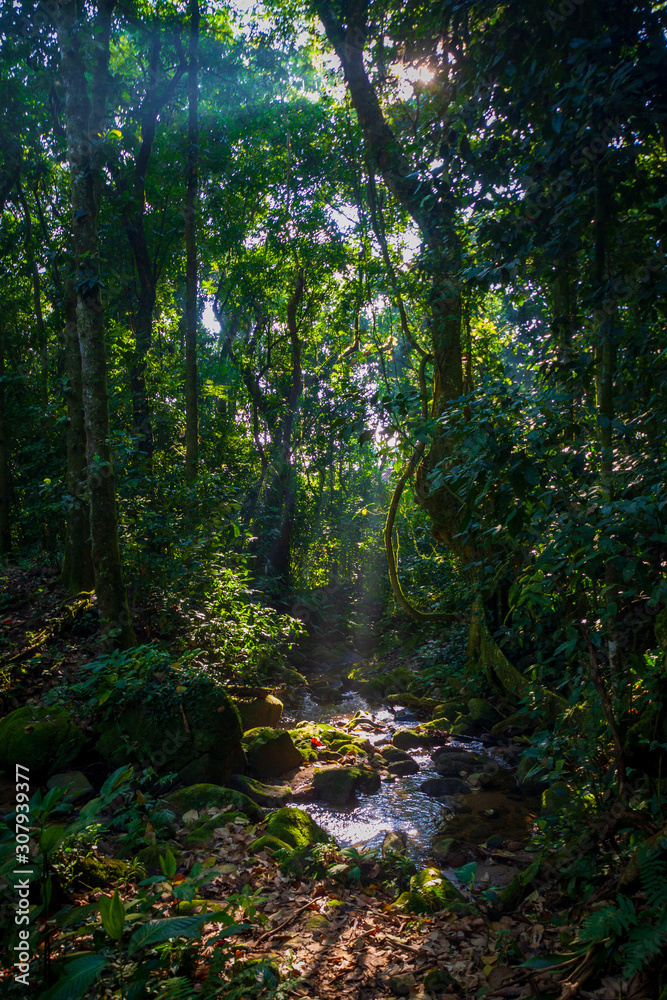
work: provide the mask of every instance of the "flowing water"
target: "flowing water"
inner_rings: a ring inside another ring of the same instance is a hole
[[[429,751],[410,751],[410,755],[421,766],[418,774],[384,780],[379,791],[369,795],[359,794],[356,801],[345,806],[334,806],[323,802],[299,803],[342,846],[381,847],[385,834],[391,831],[403,831],[407,836],[408,851],[417,864],[426,865],[432,858],[432,843],[437,836],[457,836],[467,841],[482,842],[495,834],[511,839],[525,839],[532,819],[530,807],[517,792],[478,791],[471,794],[433,798],[418,790],[426,779],[437,777]],[[420,721],[405,709],[378,707],[359,694],[351,692],[342,695],[342,700],[333,704],[322,704],[306,692],[285,716],[282,725],[292,727],[301,721],[330,724],[345,729],[355,713],[360,712],[378,727],[374,733],[365,728],[354,731],[354,735],[363,735],[381,751],[382,746],[390,742],[395,730],[415,727]],[[481,742],[464,737],[447,740],[447,747],[485,754],[496,759],[501,766],[506,766],[503,760]]]

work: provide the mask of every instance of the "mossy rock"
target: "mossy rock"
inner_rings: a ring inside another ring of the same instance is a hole
[[[181,856],[180,852],[176,846],[171,844],[152,844],[140,849],[134,856],[138,862],[144,866],[149,875],[158,874],[162,874],[162,868],[160,864],[160,858],[165,858],[168,850],[170,851],[178,863]]]
[[[472,721],[483,723],[490,726],[501,720],[501,715],[491,703],[483,699],[477,698],[470,698],[467,703],[468,713]]]
[[[249,853],[254,855],[262,851],[274,852],[280,850],[293,850],[292,846],[275,836],[269,834],[265,834],[252,842],[248,849]]]
[[[212,913],[223,912],[228,909],[228,903],[205,898],[196,898],[192,900],[179,900],[174,911],[179,916],[188,916],[193,915],[199,912],[203,913],[205,912]]]
[[[247,757],[248,767],[252,775],[260,779],[277,777],[301,765],[304,761],[304,757],[294,743],[288,731],[277,731],[264,726],[248,731],[243,738],[243,744]]]
[[[275,728],[281,719],[283,710],[283,703],[275,696],[268,694],[263,697],[258,697],[251,701],[236,701],[236,706],[239,712],[244,732],[261,727],[268,727]]]
[[[395,907],[417,914],[429,914],[444,910],[455,912],[461,912],[466,909],[462,894],[435,868],[429,867],[417,873],[411,878],[409,891],[401,894],[394,904]]]
[[[421,697],[409,692],[389,694],[386,697],[387,704],[396,704],[420,713],[424,713],[431,716],[438,706],[437,700],[429,697]]]
[[[163,697],[135,701],[121,709],[115,718],[100,725],[97,749],[106,761],[118,767],[128,761],[143,764],[147,761],[159,773],[178,770],[182,780],[192,784],[197,780],[222,784],[234,773],[245,770],[245,764],[241,744],[242,729],[238,710],[223,688],[212,679],[200,676],[189,678],[174,670],[166,673]],[[187,688],[185,694],[176,690],[179,685]]]
[[[241,791],[226,787],[222,787],[214,784],[202,783],[179,789],[169,794],[164,800],[178,817],[191,810],[202,811],[209,808],[215,808],[221,812],[236,811],[243,813],[254,822],[260,822],[264,816],[264,812],[258,804]]]
[[[394,734],[392,740],[393,745],[399,749],[405,750],[432,747],[437,745],[439,739],[434,733],[421,731],[422,727],[418,729],[407,729],[397,730]]]
[[[130,867],[126,861],[105,857],[95,854],[78,857],[74,863],[71,881],[72,888],[79,892],[93,889],[106,888],[126,879],[130,871]]]
[[[16,762],[29,769],[31,784],[38,783],[53,775],[63,771],[76,760],[87,740],[84,734],[73,721],[66,710],[58,708],[44,708],[27,705],[12,712],[0,721],[0,768],[13,778]]]
[[[297,851],[311,844],[328,843],[333,839],[304,811],[294,807],[284,807],[271,814],[266,825],[266,832],[289,845]]]
[[[50,789],[55,787],[60,788],[67,789],[66,795],[66,799],[73,801],[77,800],[93,793],[93,786],[85,775],[79,771],[70,771],[53,775],[47,782],[47,788]]]
[[[267,785],[247,776],[235,775],[230,780],[230,784],[236,789],[246,795],[259,805],[269,808],[283,807],[292,796],[292,788],[288,785]]]
[[[350,766],[318,770],[315,771],[312,784],[317,797],[333,805],[344,805],[352,799],[357,792],[373,793],[379,790],[381,786],[380,776],[373,769],[365,767]]]
[[[490,758],[475,752],[462,750],[458,748],[443,748],[435,755],[434,768],[441,777],[455,777],[466,776],[484,769],[485,765],[492,763]]]
[[[453,721],[466,710],[467,706],[465,699],[452,699],[436,705],[432,713],[432,720],[443,719],[449,721]]]
[[[222,828],[228,823],[234,822],[235,819],[247,820],[246,814],[239,811],[234,811],[230,812],[224,812],[212,817],[209,817],[200,822],[196,823],[189,831],[185,837],[183,845],[190,849],[197,849],[209,846],[214,838],[216,829]]]

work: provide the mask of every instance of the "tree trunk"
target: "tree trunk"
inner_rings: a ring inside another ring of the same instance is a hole
[[[33,299],[35,320],[37,353],[40,359],[40,400],[45,416],[48,406],[48,347],[41,303],[41,291],[39,271],[34,254],[32,238],[32,221],[29,206],[20,182],[17,182],[17,190],[25,220],[25,246],[28,269],[33,289]]]
[[[342,64],[351,100],[356,112],[372,162],[398,203],[404,207],[418,226],[426,248],[431,274],[431,287],[429,297],[430,333],[435,363],[433,401],[433,415],[439,417],[448,402],[462,395],[463,383],[461,344],[460,246],[454,225],[455,209],[452,192],[439,185],[426,191],[384,117],[378,97],[368,76],[364,62],[369,0],[350,0],[346,6],[346,26],[341,24],[329,0],[317,0],[317,12]],[[418,472],[417,489],[419,499],[430,515],[436,536],[452,545],[456,532],[457,502],[443,489],[432,489],[428,475],[448,456],[448,442],[444,431],[439,431]]]
[[[199,459],[197,369],[197,274],[196,213],[199,129],[198,124],[198,46],[200,14],[198,0],[189,0],[190,20],[188,89],[188,106],[189,110],[185,213],[186,279],[185,332],[185,414],[186,418],[185,441],[185,468],[187,481],[192,483],[197,475]]]
[[[0,557],[7,557],[11,551],[11,521],[9,475],[9,452],[7,436],[5,406],[6,408],[5,371],[4,333],[4,321],[0,313]]]
[[[65,354],[67,422],[67,489],[69,496],[66,522],[66,541],[62,575],[62,583],[68,595],[91,591],[96,587],[91,548],[89,511],[85,496],[86,484],[86,439],[84,415],[81,358],[78,338],[76,314],[77,303],[74,289],[70,286],[66,289],[64,345]]]
[[[91,92],[89,96],[86,68],[75,1],[60,3],[58,33],[63,78],[66,91],[65,117],[71,182],[72,221],[76,267],[75,287],[77,295],[76,318],[81,360],[82,387],[86,441],[87,481],[90,506],[90,525],[96,596],[103,631],[125,648],[135,642],[123,579],[118,538],[114,476],[110,440],[103,309],[100,290],[98,229],[100,189],[97,161],[106,110],[110,29],[114,0],[99,0],[96,22]]]
[[[300,398],[303,391],[303,381],[301,361],[301,342],[298,334],[297,311],[303,297],[305,282],[303,272],[299,272],[294,292],[287,306],[287,327],[291,345],[292,359],[291,386],[288,395],[286,411],[281,431],[280,448],[278,459],[278,484],[282,493],[283,503],[282,518],[279,534],[272,548],[269,559],[273,574],[281,583],[284,589],[288,589],[291,555],[291,540],[296,508],[296,490],[295,475],[292,459],[292,439],[294,425],[298,411]]]
[[[597,327],[597,339],[595,351],[596,371],[596,396],[601,454],[602,489],[611,497],[613,485],[613,436],[614,402],[613,393],[614,371],[613,318],[614,306],[604,298],[608,275],[607,270],[607,256],[610,207],[606,180],[603,166],[599,163],[595,169],[595,235],[594,282],[599,301],[594,320]]]

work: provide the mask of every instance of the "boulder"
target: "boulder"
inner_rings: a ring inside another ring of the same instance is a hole
[[[126,861],[106,857],[96,854],[85,854],[77,857],[74,862],[71,877],[72,887],[78,892],[84,892],[94,889],[107,889],[117,882],[127,879],[130,869]]]
[[[420,768],[418,763],[413,759],[408,757],[408,759],[396,761],[388,764],[387,767],[388,772],[397,776],[406,776],[419,773]]]
[[[437,746],[441,739],[433,733],[422,732],[418,729],[402,729],[395,732],[392,739],[393,746],[403,750]]]
[[[479,722],[490,727],[501,720],[501,715],[491,703],[485,700],[478,698],[470,698],[467,703],[468,713],[471,720],[475,722]]]
[[[442,876],[439,870],[431,866],[415,874],[410,881],[410,890],[400,895],[394,904],[397,908],[420,914],[426,914],[444,910],[459,910],[464,909],[462,895],[449,880]]]
[[[470,786],[464,781],[457,777],[441,777],[428,779],[419,786],[419,790],[431,797],[435,797],[464,794],[470,791]]]
[[[458,777],[482,770],[484,766],[491,759],[480,754],[454,748],[442,748],[435,757],[434,768],[441,777]]]
[[[61,708],[44,708],[27,705],[12,712],[0,721],[0,768],[13,776],[16,763],[29,769],[30,783],[36,784],[53,775],[63,771],[76,760],[86,742],[86,736],[73,721],[69,713]]]
[[[282,841],[296,850],[306,847],[311,844],[328,843],[333,839],[303,810],[292,807],[284,807],[271,814],[266,825],[266,833]]]
[[[236,704],[239,713],[244,733],[249,730],[261,727],[268,727],[275,728],[281,718],[283,710],[283,703],[275,696],[268,694],[250,701],[237,699]]]
[[[454,721],[458,716],[466,711],[467,705],[465,699],[452,699],[438,705],[433,709],[432,716],[432,720],[444,719],[450,722]]]
[[[264,817],[264,812],[257,803],[241,791],[208,783],[202,783],[182,788],[169,794],[165,799],[166,804],[179,817],[192,810],[202,811],[211,808],[217,809],[220,813],[235,811],[241,812],[254,822],[260,822]]]
[[[392,854],[405,855],[407,848],[407,833],[404,831],[390,831],[384,837],[382,845],[382,857],[385,858]]]
[[[288,785],[267,785],[247,776],[235,775],[230,779],[230,785],[247,796],[261,806],[269,808],[283,807],[292,796],[292,788]]]
[[[47,782],[47,788],[50,789],[55,787],[67,789],[66,798],[72,800],[76,800],[92,793],[94,788],[87,777],[81,771],[70,771],[53,775]]]
[[[256,854],[262,851],[266,851],[273,852],[279,850],[294,850],[291,846],[285,842],[274,836],[269,834],[265,834],[251,843],[248,849],[248,854]]]
[[[381,785],[381,778],[372,768],[351,766],[316,770],[313,777],[313,788],[317,797],[333,805],[343,805],[352,799],[357,792],[372,793],[378,791]]]
[[[102,723],[98,728],[99,736],[97,748],[104,759],[116,766],[132,761],[144,765],[147,761],[159,773],[178,771],[182,781],[223,784],[231,775],[246,769],[241,743],[242,728],[237,708],[223,688],[211,679],[200,675],[188,676],[174,670],[165,673],[164,688],[159,698],[137,700],[120,709],[114,719]]]
[[[248,768],[253,776],[262,779],[277,777],[292,769],[300,766],[304,761],[304,757],[295,745],[289,732],[273,730],[267,727],[261,727],[248,731],[243,738],[243,745],[247,756]]]

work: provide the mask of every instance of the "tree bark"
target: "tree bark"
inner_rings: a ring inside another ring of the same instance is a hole
[[[91,87],[89,91],[76,2],[65,0],[59,6],[58,37],[66,95],[65,114],[68,153],[71,181],[72,222],[76,269],[75,288],[77,296],[76,317],[80,353],[86,441],[87,483],[90,506],[90,525],[96,597],[103,631],[120,646],[127,647],[135,642],[123,579],[118,537],[114,475],[110,439],[106,362],[104,338],[104,313],[101,298],[98,230],[100,200],[99,155],[106,111],[110,30],[114,0],[98,0]]]
[[[45,416],[48,406],[48,346],[41,302],[41,289],[39,272],[34,253],[32,237],[32,222],[29,205],[19,180],[17,184],[17,191],[25,220],[25,245],[27,265],[33,288],[33,299],[35,319],[37,352],[40,359],[40,400]]]
[[[77,303],[75,291],[71,285],[66,290],[64,339],[65,367],[67,386],[65,393],[67,410],[67,478],[68,506],[66,518],[66,540],[62,574],[62,583],[68,595],[91,591],[96,587],[91,545],[89,509],[86,500],[86,439],[83,398],[82,369],[77,327]]]
[[[190,20],[188,85],[188,141],[186,175],[185,222],[186,268],[185,343],[185,414],[186,418],[185,441],[185,469],[187,482],[192,483],[197,475],[199,462],[197,368],[197,272],[198,268],[196,240],[196,206],[198,183],[198,149],[199,137],[198,114],[198,49],[200,14],[198,0],[189,0]]]

